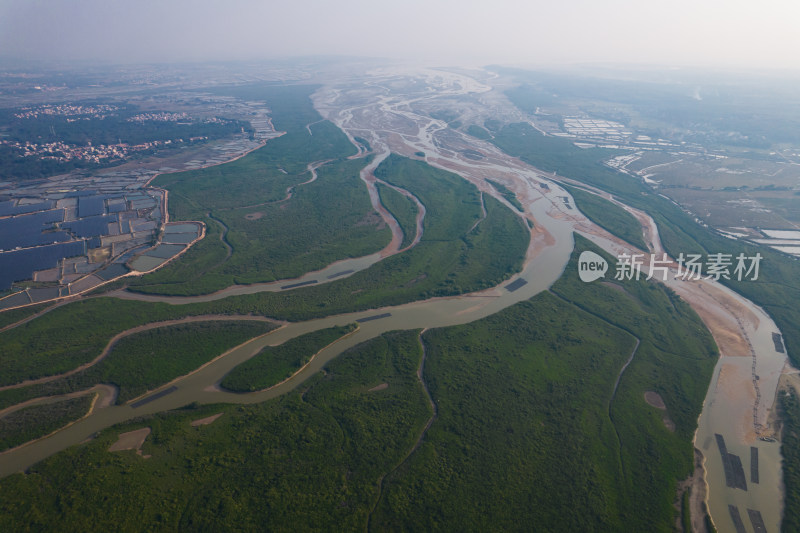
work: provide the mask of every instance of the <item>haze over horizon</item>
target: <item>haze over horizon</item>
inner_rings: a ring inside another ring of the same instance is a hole
[[[432,3],[415,0],[388,3],[363,0],[324,1],[300,0],[291,4],[236,0],[224,4],[207,0],[143,1],[135,2],[87,0],[81,2],[29,0],[0,0],[0,55],[18,60],[97,61],[120,63],[219,60],[248,60],[307,55],[351,55],[477,65],[491,62],[537,64],[600,63],[624,63],[736,68],[800,69],[800,35],[794,25],[800,18],[800,4],[784,0],[767,0],[758,4],[741,0],[677,1],[659,4],[627,0],[551,2],[506,0],[445,0]]]

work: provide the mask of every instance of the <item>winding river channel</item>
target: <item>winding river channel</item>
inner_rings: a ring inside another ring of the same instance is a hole
[[[490,144],[449,129],[446,124],[414,110],[443,99],[466,98],[476,106],[488,102],[498,105],[497,91],[465,74],[426,69],[412,71],[375,71],[364,84],[322,87],[313,97],[319,111],[352,138],[356,136],[368,139],[377,157],[361,175],[376,203],[375,181],[370,172],[391,152],[414,158],[421,152],[429,164],[457,173],[506,205],[509,205],[485,179],[496,180],[515,192],[525,208],[524,217],[534,224],[523,271],[497,287],[479,292],[288,324],[230,350],[194,372],[124,405],[96,408],[89,416],[45,438],[0,455],[0,477],[19,471],[67,447],[82,442],[109,426],[138,417],[181,407],[189,403],[256,403],[277,397],[297,387],[344,350],[390,330],[444,327],[481,319],[548,289],[561,275],[573,249],[573,232],[581,233],[613,255],[638,251],[595,225],[575,209],[570,195],[549,175],[503,153]],[[703,454],[710,513],[719,531],[736,531],[731,506],[735,506],[745,524],[750,524],[749,511],[758,512],[768,531],[779,531],[783,502],[780,445],[757,438],[769,434],[768,419],[781,373],[789,369],[785,354],[776,352],[772,333],[780,333],[772,320],[752,302],[711,280],[681,281],[670,275],[665,283],[694,307],[713,334],[721,352],[699,422],[694,444]],[[359,321],[358,330],[322,350],[292,378],[266,391],[238,395],[219,389],[218,383],[229,371],[262,349],[314,330]],[[118,292],[117,297],[181,304],[265,291],[291,290],[307,284],[328,283],[368,267],[397,249],[343,261],[293,280],[228,288],[213,294],[195,297],[164,297]],[[727,487],[722,452],[739,458],[746,477],[747,489]],[[635,212],[655,252],[661,249],[654,223],[646,213]],[[411,75],[418,83],[414,95],[391,89],[394,83]],[[727,448],[720,448],[716,435],[721,435]],[[473,111],[488,113],[497,113],[495,108]],[[509,103],[508,116],[518,117]],[[757,458],[757,476],[751,475]]]

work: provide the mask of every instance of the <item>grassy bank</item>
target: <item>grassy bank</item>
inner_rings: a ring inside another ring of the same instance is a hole
[[[20,445],[24,443],[44,436],[82,417],[88,412],[94,396],[90,395],[69,399],[47,404],[28,407],[4,416],[0,420],[0,452]]]
[[[0,392],[0,409],[36,397],[64,394],[87,389],[99,383],[110,383],[119,387],[118,403],[122,403],[134,397],[188,373],[229,349],[275,328],[274,324],[266,322],[232,321],[195,322],[157,328],[133,334],[118,341],[106,357],[95,365],[77,373],[45,383]],[[107,337],[94,335],[95,345],[88,354],[93,358],[103,350],[108,341]],[[70,352],[70,345],[65,345],[63,351]],[[46,359],[39,363],[46,368]],[[105,306],[96,306],[95,311]],[[65,358],[70,354],[59,354]]]
[[[189,295],[209,293],[234,284],[248,284],[297,277],[307,272],[320,269],[338,260],[368,255],[382,249],[391,239],[390,231],[372,208],[367,191],[358,174],[365,164],[363,160],[333,162],[318,169],[318,180],[295,188],[289,201],[221,210],[214,206],[204,206],[201,217],[212,229],[205,239],[178,261],[131,284],[132,291],[172,295]],[[232,249],[231,257],[226,258],[226,249],[220,241],[221,223],[204,216],[208,211],[228,229],[225,238]],[[311,179],[311,175],[306,173],[305,180]]]
[[[783,467],[783,482],[785,490],[784,514],[780,530],[787,533],[800,530],[800,403],[795,389],[785,392],[779,392],[778,400],[783,420],[783,429],[781,443],[781,454],[784,460]]]
[[[236,392],[250,392],[265,389],[280,382],[293,374],[309,361],[311,357],[326,346],[355,329],[355,325],[329,328],[309,333],[289,340],[279,346],[267,346],[254,356],[236,367],[219,383],[223,388]]]
[[[517,198],[515,193],[503,185],[503,184],[496,181],[487,179],[486,181],[490,183],[509,203],[515,207],[518,211],[523,212],[524,208]]]
[[[649,250],[643,238],[641,225],[635,217],[617,205],[605,199],[576,187],[564,186],[572,196],[578,209],[592,221],[612,234],[644,251]]]
[[[42,317],[0,334],[2,349],[0,353],[0,385],[8,385],[27,380],[63,373],[91,360],[99,355],[112,337],[123,331],[148,323],[174,319],[202,313],[196,306],[175,307],[163,304],[142,304],[138,302],[98,298],[71,303],[53,310]]]
[[[378,189],[382,205],[394,216],[403,234],[403,239],[400,245],[400,250],[410,245],[416,236],[416,218],[418,213],[417,205],[411,199],[391,188],[378,183]]]
[[[22,529],[97,530],[264,530],[313,530],[362,531],[377,494],[377,480],[398,462],[413,444],[430,413],[415,373],[421,354],[416,332],[399,332],[385,335],[352,349],[328,365],[327,377],[318,376],[301,389],[277,400],[253,406],[212,406],[167,413],[106,430],[90,443],[68,449],[35,466],[27,476],[13,475],[0,481],[0,528],[8,532]],[[108,453],[107,449],[120,432],[143,427],[153,428],[142,451],[151,457],[145,460],[131,452]],[[224,415],[209,426],[190,427],[190,421],[220,412]],[[370,388],[385,382],[385,390],[369,392]]]

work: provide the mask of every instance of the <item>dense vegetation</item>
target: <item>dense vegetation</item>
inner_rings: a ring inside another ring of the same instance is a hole
[[[491,138],[491,134],[484,128],[480,126],[472,124],[467,129],[467,133],[479,139],[485,140],[489,140]]]
[[[70,529],[201,529],[234,528],[372,530],[529,530],[532,523],[548,531],[670,531],[674,520],[675,482],[692,468],[691,436],[714,361],[714,344],[687,306],[658,284],[630,281],[614,288],[601,283],[585,284],[577,280],[576,255],[592,245],[580,238],[564,277],[553,287],[559,296],[546,293],[474,323],[427,331],[423,337],[427,355],[423,375],[438,411],[419,448],[408,457],[431,414],[425,393],[415,375],[422,354],[416,332],[391,332],[347,351],[303,386],[281,398],[253,406],[210,406],[159,415],[104,431],[93,442],[64,451],[34,466],[27,476],[14,475],[0,481],[0,528],[14,530],[21,526]],[[152,457],[144,461],[132,452],[110,453],[105,450],[119,432],[146,426],[154,429],[142,451]],[[660,412],[643,401],[643,390],[659,391],[677,428],[673,434],[663,425]],[[613,384],[639,338],[641,343],[614,396]],[[188,421],[219,412],[225,414],[210,426],[191,428]],[[565,301],[578,297],[583,309]],[[117,498],[104,497],[113,486]]]
[[[42,113],[35,117],[18,118],[14,115],[21,111],[17,109],[8,109],[0,111],[4,132],[9,140],[36,143],[62,142],[82,146],[91,145],[126,143],[134,145],[148,142],[181,139],[187,140],[192,137],[206,137],[213,139],[227,136],[239,132],[243,129],[252,130],[249,123],[236,120],[219,119],[215,121],[207,121],[188,118],[176,121],[152,120],[128,120],[142,112],[136,106],[128,105],[113,111],[101,111],[97,117],[90,115],[83,115],[77,120],[72,116]],[[159,111],[148,110],[147,113],[157,114]],[[88,105],[82,101],[81,106]]]
[[[136,333],[120,339],[106,357],[95,365],[72,375],[41,384],[0,392],[0,406],[12,405],[35,397],[58,395],[87,389],[97,384],[108,383],[116,385],[120,390],[116,401],[120,404],[192,371],[231,348],[274,329],[275,325],[264,321],[219,321],[195,322],[163,327]]]
[[[781,454],[783,458],[783,482],[785,489],[784,514],[781,527],[782,531],[788,533],[800,530],[800,404],[796,390],[792,389],[780,392],[778,399],[783,419],[783,430],[781,440]]]
[[[528,530],[532,524],[547,531],[672,531],[676,481],[692,472],[692,435],[716,357],[712,339],[690,308],[658,284],[629,281],[621,289],[577,280],[577,255],[592,245],[580,238],[564,277],[553,288],[560,298],[546,293],[479,321],[467,325],[431,330],[423,336],[428,355],[424,373],[439,416],[412,458],[385,482],[386,489],[373,521],[377,530]],[[665,427],[658,411],[643,400],[646,389],[663,395],[676,428],[674,434]],[[635,345],[635,336],[641,340],[632,364],[625,370],[612,402],[613,384]],[[579,296],[580,308],[562,300]]]
[[[35,179],[68,172],[78,168],[94,168],[100,165],[75,159],[70,161],[63,162],[52,159],[44,159],[36,157],[26,157],[13,147],[6,145],[0,145],[0,175],[22,180]],[[118,165],[118,160],[113,163]]]
[[[265,146],[234,162],[198,170],[162,175],[153,184],[170,190],[170,213],[175,220],[205,220],[211,233],[178,261],[133,283],[132,288],[141,292],[181,295],[206,294],[234,284],[248,284],[296,277],[341,259],[369,255],[389,243],[390,233],[371,206],[368,193],[358,174],[367,161],[343,159],[356,153],[345,134],[315,111],[308,97],[317,86],[263,87],[257,99],[270,103],[274,127],[287,133],[269,141]],[[310,183],[309,164],[331,161],[318,169],[318,179]],[[225,239],[232,249],[230,256],[219,237],[223,228],[227,228]]]
[[[210,406],[167,413],[106,430],[88,444],[73,447],[34,466],[28,475],[13,475],[0,481],[0,529],[7,531],[34,529],[70,531],[107,530],[121,531],[158,530],[362,530],[378,494],[376,482],[410,450],[430,412],[415,371],[422,355],[416,332],[389,333],[350,350],[328,365],[326,375],[313,378],[305,387],[274,401],[252,406]],[[119,433],[147,426],[153,429],[142,450],[151,457],[145,460],[131,452],[107,452]],[[220,412],[225,414],[210,426],[190,427],[189,421]],[[385,390],[368,392],[381,383],[389,385]]]
[[[486,181],[490,183],[509,203],[515,207],[518,211],[523,212],[524,208],[517,198],[515,193],[509,189],[501,183],[493,180],[487,179]]]
[[[426,215],[423,223],[424,233],[423,238],[427,241],[453,240],[462,236],[481,216],[479,191],[474,185],[454,174],[436,169],[422,162],[405,158],[392,154],[379,165],[375,172],[375,176],[391,184],[407,190],[416,196],[426,209]]]
[[[58,429],[83,416],[88,412],[93,400],[93,394],[67,399],[47,404],[31,406],[11,413],[0,418],[0,452],[20,445],[24,443],[44,436]]]
[[[101,352],[111,336],[144,323],[210,313],[239,314],[253,313],[285,319],[298,320],[401,303],[434,296],[443,296],[478,290],[498,284],[520,268],[530,236],[519,218],[493,198],[486,198],[487,215],[473,231],[469,230],[480,217],[479,194],[475,187],[453,174],[433,168],[425,163],[391,156],[386,168],[378,167],[384,179],[411,191],[426,205],[425,232],[419,245],[403,253],[385,259],[366,270],[328,284],[301,288],[289,292],[257,294],[233,297],[207,303],[176,306],[101,298],[65,305],[47,314],[47,320],[37,320],[0,334],[4,349],[0,357],[0,384],[12,384],[25,380],[64,372],[92,359]]]
[[[314,354],[341,337],[355,329],[355,325],[322,329],[293,338],[278,346],[267,346],[254,356],[236,367],[227,375],[223,379],[220,384],[223,388],[237,392],[251,392],[265,389],[278,383],[289,377],[309,361]]]
[[[612,234],[644,251],[649,250],[642,236],[641,225],[634,216],[615,204],[605,199],[576,187],[564,186],[572,196],[578,209],[591,220]]]
[[[232,248],[232,255],[226,258],[226,250],[219,237],[222,227],[218,221],[196,213],[212,227],[206,238],[178,261],[132,284],[132,289],[141,292],[184,295],[209,293],[234,284],[245,284],[297,277],[344,258],[364,256],[379,250],[389,242],[391,233],[371,206],[367,190],[357,175],[364,164],[363,159],[328,164],[318,169],[318,179],[311,183],[296,187],[288,201],[224,210],[211,210],[211,215],[227,227],[226,241]],[[311,179],[308,172],[304,179]]]
[[[636,336],[641,341],[635,357],[620,379],[616,397],[609,410],[620,441],[620,458],[625,485],[622,512],[627,530],[652,530],[649,520],[663,521],[665,530],[673,510],[672,505],[675,495],[675,481],[687,477],[693,469],[693,439],[697,422],[718,355],[714,341],[696,313],[672,291],[660,284],[640,281],[624,281],[611,284],[578,282],[577,257],[582,250],[590,249],[604,256],[610,262],[612,258],[581,237],[576,235],[576,248],[563,277],[553,286],[552,291],[576,306]],[[656,391],[664,400],[669,418],[675,425],[674,432],[665,430],[660,411],[644,403],[644,391]]]
[[[524,302],[485,319],[466,325],[428,331],[423,338],[428,353],[424,374],[439,414],[421,446],[408,462],[385,480],[385,491],[373,518],[374,530],[427,531],[528,531],[533,524],[545,531],[619,530],[621,525],[617,510],[619,467],[617,463],[614,428],[607,416],[607,403],[615,377],[636,342],[629,334],[609,326],[545,293],[528,302]]]
[[[432,167],[422,162],[391,155],[376,171],[383,180],[408,190],[420,199],[427,210],[421,242],[410,250],[384,259],[365,270],[328,284],[306,287],[282,293],[264,293],[228,298],[207,304],[206,309],[226,313],[253,313],[291,320],[299,320],[402,303],[437,296],[445,296],[469,292],[496,285],[520,269],[530,235],[520,218],[493,198],[485,198],[487,216],[471,231],[472,227],[480,217],[479,193],[475,187],[453,174]]]
[[[416,219],[418,212],[417,206],[410,198],[395,190],[382,184],[378,184],[378,189],[382,205],[394,216],[403,234],[403,239],[400,245],[400,250],[410,245],[416,236]]]
[[[208,209],[222,210],[284,199],[287,187],[308,180],[307,167],[309,163],[342,158],[355,154],[356,150],[344,134],[329,121],[323,121],[308,99],[317,87],[306,84],[286,87],[265,87],[253,91],[252,98],[270,104],[272,122],[276,130],[287,133],[267,142],[265,146],[236,161],[203,169],[160,175],[152,185],[167,188],[180,199],[170,202],[170,212],[176,219],[190,219],[204,215]]]
[[[41,318],[0,333],[0,340],[3,349],[0,353],[0,385],[14,384],[25,380],[63,373],[91,360],[99,355],[113,336],[128,329],[148,323],[179,318],[191,315],[202,314],[202,310],[194,306],[177,307],[164,304],[142,304],[138,302],[106,299],[91,299],[77,302],[54,309]]]
[[[421,242],[410,250],[384,259],[365,270],[327,284],[299,288],[289,292],[261,293],[227,298],[201,305],[206,312],[247,314],[252,313],[290,320],[299,320],[402,303],[437,296],[445,296],[478,290],[498,284],[520,269],[530,235],[520,218],[493,198],[485,198],[487,216],[470,232],[476,221],[481,220],[480,195],[477,188],[454,174],[431,167],[425,163],[391,155],[376,171],[383,180],[408,190],[420,199],[427,209]]]
[[[121,404],[178,377],[185,375],[228,350],[248,340],[263,334],[275,328],[274,324],[252,321],[214,321],[182,324],[145,331],[120,340],[106,358],[93,368],[85,372],[87,379],[103,383],[110,383],[119,387],[117,403]]]
[[[534,166],[580,180],[611,193],[621,201],[650,214],[658,225],[659,235],[666,250],[675,258],[681,254],[698,253],[705,257],[713,253],[727,253],[735,257],[742,253],[749,258],[760,252],[762,258],[758,281],[749,280],[739,281],[734,279],[721,281],[766,310],[775,321],[783,334],[787,352],[795,365],[800,365],[800,309],[795,303],[800,300],[800,261],[764,246],[757,246],[725,238],[700,225],[673,202],[657,194],[641,181],[606,167],[601,161],[613,152],[603,149],[581,149],[574,146],[569,140],[543,136],[529,125],[520,123],[508,125],[498,132],[492,142],[511,155],[517,156]]]
[[[0,329],[9,326],[27,318],[45,309],[49,304],[40,304],[38,305],[33,305],[0,313]]]

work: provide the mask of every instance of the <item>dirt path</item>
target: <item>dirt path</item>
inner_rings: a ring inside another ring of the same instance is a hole
[[[264,317],[245,315],[202,315],[185,318],[151,323],[135,327],[124,331],[114,336],[99,355],[92,360],[69,371],[64,373],[26,381],[0,387],[0,391],[20,388],[28,386],[51,382],[62,378],[70,376],[94,366],[101,361],[108,355],[119,340],[134,334],[158,328],[189,323],[213,321],[258,321],[279,324],[280,322]]]
[[[611,403],[614,401],[621,378],[624,372],[633,360],[640,344],[640,339],[636,336],[636,342],[630,356],[626,362],[621,369],[618,375],[613,388],[612,395],[609,402],[609,416],[610,414]]]

